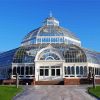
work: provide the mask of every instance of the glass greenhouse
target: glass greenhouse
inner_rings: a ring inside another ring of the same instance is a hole
[[[100,53],[82,47],[81,45],[81,41],[77,38],[75,34],[67,29],[64,28],[59,26],[59,21],[53,17],[51,16],[47,18],[44,21],[42,26],[28,33],[24,38],[21,43],[21,46],[17,48],[0,54],[0,69],[1,67],[0,74],[0,78],[2,79],[6,79],[10,78],[12,79],[16,79],[16,73],[18,73],[19,77],[20,80],[24,80],[26,79],[30,80],[33,79],[36,81],[47,81],[69,79],[88,79],[88,77],[89,73],[94,74],[95,74],[96,79],[99,79],[100,81]]]

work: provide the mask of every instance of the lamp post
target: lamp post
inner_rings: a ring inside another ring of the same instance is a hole
[[[93,88],[95,88],[95,65],[94,68],[92,75],[92,78]]]
[[[92,74],[93,80],[92,79],[93,87],[94,89],[95,87],[95,74],[94,73]]]
[[[17,72],[16,75],[16,85],[17,89],[19,85],[19,81],[18,77],[19,77]]]

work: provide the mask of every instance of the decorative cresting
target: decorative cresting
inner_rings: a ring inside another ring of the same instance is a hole
[[[53,48],[50,44],[45,48],[41,49],[37,54],[35,60],[35,61],[44,60],[44,61],[49,60],[55,61],[56,60],[64,60],[63,56],[59,50],[55,48]]]
[[[82,49],[82,48],[79,47],[75,45],[67,45],[66,50],[65,48],[64,54],[65,62],[71,63],[75,62],[73,63],[78,62],[87,62],[87,57],[85,53]]]

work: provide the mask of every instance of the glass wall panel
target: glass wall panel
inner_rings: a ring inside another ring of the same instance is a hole
[[[80,69],[80,74],[83,75],[83,66],[81,66]]]
[[[30,67],[30,75],[33,75],[33,67]]]
[[[20,67],[18,65],[17,70],[17,72],[20,76]]]
[[[68,75],[71,74],[70,67],[69,65],[67,68]]]
[[[84,66],[84,75],[87,75],[87,66]]]
[[[56,75],[59,76],[60,76],[60,69],[56,69]]]
[[[16,75],[16,67],[13,67],[13,75]]]
[[[28,75],[29,75],[29,67],[27,65],[25,74]]]
[[[64,67],[65,75],[67,74],[67,67]]]
[[[40,76],[43,76],[44,74],[44,69],[40,69]]]
[[[21,67],[21,75],[24,75],[24,67]]]
[[[49,69],[45,69],[45,76],[49,76]]]
[[[86,62],[87,59],[85,53],[79,48],[74,46],[70,46],[66,48],[65,51],[64,55],[66,63],[67,62]]]
[[[73,65],[71,68],[72,75],[73,74],[75,74],[75,69]]]
[[[55,76],[55,69],[51,69],[51,75],[54,76]]]
[[[76,66],[76,74],[79,74],[79,66]]]

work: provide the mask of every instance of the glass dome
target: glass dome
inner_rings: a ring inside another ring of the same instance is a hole
[[[73,34],[75,33],[70,32],[70,31],[59,26],[59,21],[57,20],[53,17],[48,17],[48,19],[47,17],[43,23],[43,26],[32,31],[25,36],[22,42],[22,46],[26,45],[35,44],[42,43],[40,44],[45,43],[51,43],[49,44],[54,43],[62,43],[71,44],[75,44],[79,46],[81,45],[81,43],[79,39]]]

